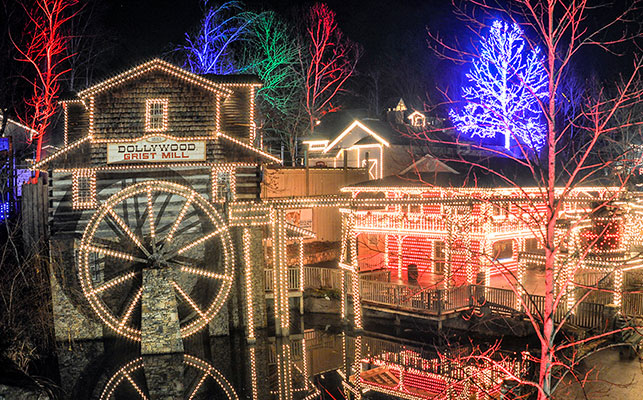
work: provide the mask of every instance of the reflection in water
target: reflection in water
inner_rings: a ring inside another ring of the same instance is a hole
[[[362,332],[358,335],[341,331],[330,332],[310,329],[284,339],[257,335],[256,343],[248,345],[243,337],[209,337],[202,335],[185,342],[186,354],[152,355],[141,356],[137,345],[120,341],[92,342],[79,345],[65,354],[63,350],[59,356],[63,384],[68,384],[68,398],[94,400],[177,399],[302,400],[323,399],[364,399],[375,398],[442,399],[497,398],[509,372],[519,378],[527,372],[527,365],[521,356],[508,357],[499,351],[492,354],[477,353],[466,347],[451,347],[439,352],[431,345],[405,341],[374,332]]]
[[[184,355],[181,367],[187,367],[182,379],[185,383],[178,382],[170,377],[164,381],[159,379],[151,383],[150,372],[160,377],[164,376],[164,373],[176,366],[176,358],[165,355],[141,357],[128,363],[121,368],[110,378],[102,392],[99,400],[120,399],[176,398],[183,398],[191,400],[201,398],[206,394],[211,396],[217,391],[217,398],[232,400],[238,400],[238,396],[228,380],[216,369],[206,362],[198,358],[188,355]]]

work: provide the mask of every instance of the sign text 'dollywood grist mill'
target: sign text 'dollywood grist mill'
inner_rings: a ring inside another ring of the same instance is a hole
[[[206,159],[206,145],[205,141],[184,140],[177,140],[161,136],[148,136],[133,142],[109,143],[107,146],[107,163],[148,162],[202,161]]]

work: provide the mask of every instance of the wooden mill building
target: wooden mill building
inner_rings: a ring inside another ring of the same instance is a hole
[[[64,147],[37,163],[34,168],[49,172],[50,197],[50,239],[54,312],[57,339],[92,339],[113,335],[143,342],[143,350],[158,351],[154,346],[180,351],[181,339],[195,333],[226,334],[230,328],[245,326],[246,291],[262,282],[252,280],[263,273],[261,263],[257,263],[258,272],[245,271],[242,257],[249,265],[254,245],[261,253],[261,240],[243,236],[239,229],[228,225],[226,209],[233,203],[250,202],[259,198],[260,164],[281,162],[262,150],[255,124],[255,91],[262,85],[255,76],[198,76],[159,59],[154,59],[88,88],[61,102],[64,114]],[[265,324],[265,313],[258,312],[253,327]],[[156,343],[145,343],[145,330],[153,332]],[[245,232],[246,236],[262,232],[256,229]],[[263,301],[263,288],[254,291]],[[258,299],[255,308],[264,307]]]

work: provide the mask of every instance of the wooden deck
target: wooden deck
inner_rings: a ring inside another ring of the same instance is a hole
[[[512,290],[473,285],[460,286],[447,290],[429,290],[416,286],[384,282],[361,280],[360,287],[362,305],[367,308],[383,312],[439,321],[452,317],[458,316],[462,311],[488,311],[494,314],[510,316],[527,319],[529,313],[537,320],[541,320],[545,302],[544,296],[524,294],[520,301]],[[555,322],[559,323],[563,321],[575,326],[588,329],[602,329],[606,323],[604,315],[605,305],[585,302],[578,305],[572,314],[563,307],[559,307],[554,315]]]

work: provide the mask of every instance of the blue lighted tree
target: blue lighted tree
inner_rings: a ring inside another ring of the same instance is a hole
[[[249,12],[242,11],[242,3],[235,1],[229,1],[217,7],[210,7],[207,0],[203,0],[204,16],[197,30],[191,34],[186,34],[186,43],[176,49],[183,54],[185,67],[194,73],[203,74],[209,73],[214,74],[229,74],[238,72],[235,61],[233,46],[236,42],[246,39],[250,32],[250,26],[256,15]]]
[[[537,152],[544,146],[547,128],[540,102],[548,98],[548,77],[539,48],[535,47],[531,49],[526,48],[522,29],[516,24],[511,25],[500,21],[494,21],[488,36],[482,38],[478,61],[474,60],[471,69],[466,75],[470,85],[463,88],[462,96],[468,102],[460,112],[451,109],[449,115],[457,130],[468,137],[487,139],[504,137],[504,147],[509,150],[512,140],[524,146]]]

